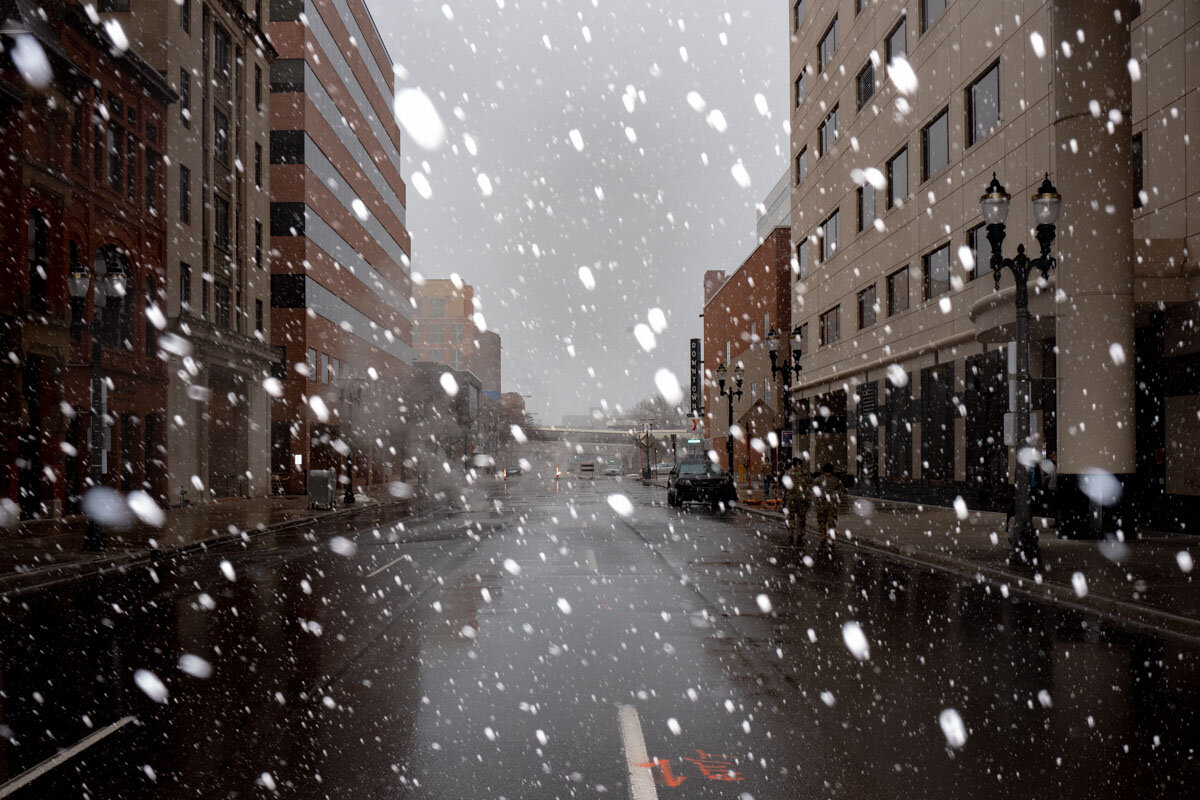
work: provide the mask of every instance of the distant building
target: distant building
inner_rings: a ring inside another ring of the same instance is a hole
[[[776,227],[791,227],[791,169],[785,169],[783,174],[762,203],[761,209],[756,211],[758,241],[764,241]]]
[[[415,288],[416,313],[413,328],[413,343],[418,360],[447,365],[455,369],[467,369],[475,356],[478,333],[474,320],[474,286],[449,279],[427,279]]]
[[[504,409],[512,414],[517,415],[523,420],[526,412],[526,405],[524,396],[517,392],[502,392],[500,400],[501,404]]]
[[[499,403],[501,395],[501,366],[502,346],[500,334],[490,330],[478,332],[476,340],[476,348],[469,361],[469,368],[482,382],[484,393],[494,402]]]

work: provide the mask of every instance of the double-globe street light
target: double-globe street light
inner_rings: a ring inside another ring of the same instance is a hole
[[[732,431],[733,423],[733,405],[735,396],[740,399],[743,393],[741,389],[744,379],[744,370],[740,362],[734,370],[734,378],[736,389],[732,383],[726,392],[726,386],[728,374],[726,366],[722,363],[717,368],[715,372],[718,382],[720,395],[728,398],[728,415],[726,444],[727,462],[730,475],[734,475],[734,447]]]
[[[126,293],[128,276],[120,258],[114,254],[105,258],[106,271],[102,281],[97,281],[95,287],[96,294],[92,318],[89,323],[92,350],[91,369],[91,396],[90,401],[91,419],[89,442],[90,480],[93,489],[102,485],[105,417],[107,413],[102,385],[102,342],[105,315],[111,320],[116,318]],[[68,287],[72,310],[71,327],[77,331],[83,326],[88,292],[92,282],[92,273],[80,265],[75,265],[68,276]],[[92,552],[103,552],[107,544],[107,532],[94,515],[89,515],[84,541],[84,550]],[[101,311],[101,297],[105,307]]]
[[[1026,256],[1024,244],[1018,244],[1016,258],[1003,258],[1002,247],[1006,232],[1005,222],[1010,206],[1010,197],[993,172],[993,179],[980,199],[982,214],[987,225],[986,233],[991,249],[991,265],[997,291],[1004,267],[1012,272],[1015,282],[1016,388],[1016,491],[1013,529],[1010,536],[1008,562],[1032,565],[1040,563],[1040,549],[1037,533],[1032,526],[1029,470],[1030,456],[1025,450],[1029,447],[1030,390],[1028,324],[1029,320],[1027,282],[1033,270],[1040,270],[1043,280],[1056,265],[1056,260],[1050,253],[1056,234],[1056,225],[1061,205],[1061,198],[1046,173],[1045,179],[1032,197],[1032,213],[1036,224],[1035,233],[1040,249],[1040,256],[1033,258]]]
[[[782,373],[783,381],[784,431],[792,431],[791,409],[792,405],[791,390],[791,380],[793,371],[797,376],[802,369],[800,362],[802,355],[802,332],[800,326],[796,326],[789,335],[791,361],[785,356],[782,365],[777,364],[781,336],[772,328],[766,338],[771,366],[771,371],[773,380]],[[791,454],[790,449],[786,456],[790,462]],[[782,445],[782,435],[780,439]]]

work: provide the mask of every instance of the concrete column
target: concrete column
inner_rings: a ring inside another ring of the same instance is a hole
[[[1056,331],[1058,350],[1058,446],[1059,486],[1068,505],[1082,512],[1082,520],[1067,507],[1066,527],[1086,524],[1087,510],[1077,492],[1069,499],[1080,474],[1097,467],[1126,480],[1135,470],[1133,277],[1131,133],[1131,81],[1126,66],[1130,56],[1129,3],[1122,0],[1052,0],[1052,37],[1054,62],[1053,181],[1063,198],[1056,245],[1058,286],[1066,296],[1057,306]],[[1071,47],[1071,57],[1063,55],[1062,41]],[[1099,102],[1099,117],[1088,105]]]

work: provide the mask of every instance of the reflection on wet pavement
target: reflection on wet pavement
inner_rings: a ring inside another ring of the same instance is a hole
[[[129,716],[134,717],[15,792],[12,796],[179,797],[400,797],[553,797],[629,795],[631,781],[649,781],[659,796],[739,798],[951,796],[1183,797],[1194,783],[1199,677],[1195,645],[1117,630],[1070,612],[1003,595],[998,586],[959,581],[919,567],[837,548],[785,549],[777,533],[746,517],[666,509],[635,485],[599,482],[554,493],[528,482],[509,487],[507,524],[468,533],[454,517],[397,532],[367,528],[343,540],[297,535],[235,553],[195,556],[173,567],[141,568],[6,602],[2,636],[3,769],[9,779]],[[137,669],[154,673],[166,689],[165,703],[133,679]],[[615,490],[634,498],[633,515],[622,519],[605,500]],[[867,642],[847,647],[849,622],[857,623]]]

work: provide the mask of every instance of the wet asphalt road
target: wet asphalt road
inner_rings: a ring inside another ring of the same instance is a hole
[[[359,797],[512,798],[631,797],[795,798],[1193,796],[1200,739],[1200,653],[1193,644],[1116,630],[1072,612],[1003,597],[999,587],[959,581],[916,566],[834,547],[786,548],[776,527],[751,517],[665,508],[661,491],[604,480],[560,488],[528,475],[511,484],[502,521],[458,515],[331,536],[264,536],[242,551],[193,555],[179,565],[135,568],[123,576],[84,580],[3,601],[0,667],[3,780],[11,780],[60,753],[45,773],[0,797]],[[848,621],[864,631],[870,656],[860,661],[843,638]],[[938,718],[961,717],[965,742],[954,748]],[[632,499],[632,515],[619,515],[607,497],[618,491]]]

